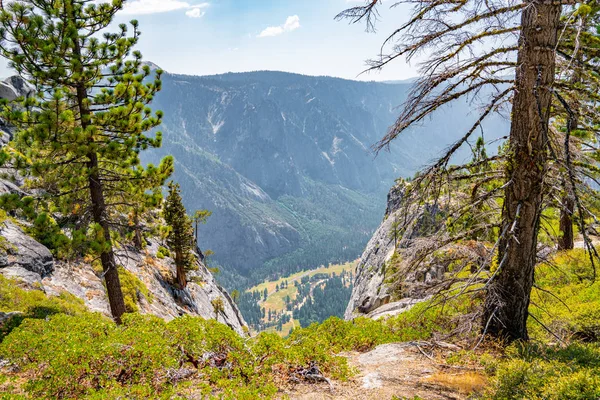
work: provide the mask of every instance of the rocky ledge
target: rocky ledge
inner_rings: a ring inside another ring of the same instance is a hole
[[[137,300],[136,306],[141,313],[156,315],[167,320],[186,314],[220,321],[241,334],[246,334],[247,326],[237,307],[227,292],[217,284],[213,276],[203,263],[198,263],[198,269],[188,274],[190,282],[185,290],[179,290],[173,285],[175,272],[173,260],[167,257],[161,259],[157,257],[159,243],[153,240],[142,252],[132,248],[122,249],[116,253],[118,264],[141,281],[141,286],[134,288]],[[83,300],[88,308],[92,311],[110,315],[109,306],[100,272],[85,262],[66,262],[54,259],[47,248],[30,237],[14,222],[7,220],[0,224],[0,237],[4,238],[0,251],[0,274],[21,281],[23,285],[32,290],[40,290],[49,295],[59,295],[63,292],[68,292]]]

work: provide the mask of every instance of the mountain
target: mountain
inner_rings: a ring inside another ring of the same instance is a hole
[[[476,118],[469,103],[457,103],[453,108],[441,110],[432,120],[400,137],[389,150],[376,157],[370,150],[394,121],[411,87],[411,82],[394,84],[350,81],[336,78],[304,76],[280,72],[263,71],[199,77],[169,74],[163,75],[163,90],[157,95],[153,106],[164,111],[163,147],[147,156],[145,161],[155,162],[163,155],[172,154],[176,161],[175,179],[182,185],[185,204],[190,212],[196,209],[210,209],[214,214],[201,231],[201,247],[215,251],[214,261],[222,267],[222,280],[230,287],[259,282],[266,277],[332,262],[356,259],[379,223],[385,206],[385,194],[396,178],[411,175],[459,136]],[[504,121],[491,119],[486,138],[503,134]]]

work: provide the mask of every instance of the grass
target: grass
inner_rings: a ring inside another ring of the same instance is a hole
[[[343,272],[341,271],[353,272],[356,266],[356,262],[349,262],[349,263],[326,266],[323,266],[317,269],[306,271],[296,273],[287,277],[281,278],[275,281],[267,281],[248,289],[248,292],[258,291],[262,293],[266,287],[269,295],[275,292],[276,286],[287,280],[290,287],[293,286],[293,282],[300,281],[303,276],[313,276],[317,274],[325,274],[332,275],[334,272],[337,276]]]
[[[424,379],[428,383],[452,389],[462,394],[467,395],[474,393],[482,392],[489,384],[489,380],[485,373],[469,371],[467,372],[458,373],[438,372],[434,373],[431,377]]]

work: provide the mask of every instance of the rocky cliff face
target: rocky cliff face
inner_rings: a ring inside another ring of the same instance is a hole
[[[198,262],[198,270],[188,274],[190,282],[186,290],[178,290],[172,284],[175,280],[175,268],[173,260],[169,258],[158,258],[157,254],[160,243],[151,240],[149,244],[142,252],[132,248],[119,249],[116,254],[117,261],[126,271],[137,279],[136,284],[128,288],[134,300],[134,306],[142,313],[153,314],[168,320],[186,314],[217,320],[228,325],[240,334],[246,334],[247,326],[236,305],[226,291],[217,284],[213,276],[203,263]],[[0,222],[0,274],[17,280],[32,290],[40,290],[49,295],[58,295],[65,291],[82,299],[91,311],[99,312],[110,316],[109,306],[100,272],[84,261],[70,262],[55,260],[48,249],[25,233],[26,223],[7,218]],[[22,95],[28,95],[31,91],[23,81],[14,77],[0,83],[0,95],[10,100]],[[8,169],[3,171],[0,180],[0,194],[13,193],[23,193],[19,187],[20,178]],[[3,143],[7,143],[11,137],[10,130],[5,126],[0,126],[0,133]]]
[[[386,214],[383,221],[368,243],[361,257],[357,266],[353,289],[350,300],[345,313],[345,319],[351,319],[360,315],[366,315],[378,308],[390,302],[392,296],[385,282],[385,265],[392,257],[395,251],[395,241],[391,231],[395,220],[400,217],[399,212],[402,200],[403,190],[400,186],[393,186],[388,195]]]
[[[437,206],[427,205],[417,210],[408,218],[403,218],[407,208],[403,206],[404,184],[397,184],[388,193],[386,213],[383,221],[369,242],[358,263],[352,294],[344,315],[347,320],[360,316],[377,318],[400,313],[409,309],[416,304],[429,298],[434,294],[436,285],[443,279],[448,265],[433,258],[427,260],[417,267],[408,269],[398,258],[391,262],[395,252],[416,246],[417,242],[435,230],[439,215],[444,213]],[[402,278],[402,294],[393,288],[399,287],[390,283],[392,265],[407,271]],[[405,231],[401,239],[394,236],[394,229]],[[394,228],[395,223],[400,223],[399,227]]]

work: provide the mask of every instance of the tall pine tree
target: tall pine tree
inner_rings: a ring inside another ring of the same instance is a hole
[[[42,199],[39,203],[58,216],[69,216],[74,238],[98,254],[101,261],[112,315],[118,323],[125,309],[114,252],[114,242],[123,226],[122,215],[140,199],[128,188],[143,182],[164,183],[172,168],[172,159],[167,159],[157,168],[140,166],[139,153],[144,149],[160,146],[162,136],[148,137],[144,133],[160,124],[162,114],[152,112],[148,105],[161,86],[159,70],[155,80],[147,81],[152,71],[141,63],[141,54],[133,49],[140,35],[137,21],[131,21],[131,35],[126,24],[121,24],[116,34],[105,31],[123,5],[122,0],[99,4],[92,0],[16,0],[4,6],[0,15],[0,53],[9,60],[9,65],[36,88],[37,96],[22,101],[19,107],[4,107],[3,116],[18,128],[12,151],[15,164],[28,178],[28,187]]]
[[[184,290],[187,284],[186,272],[194,269],[194,261],[193,251],[194,239],[191,219],[188,217],[181,197],[179,184],[169,182],[169,193],[165,201],[163,214],[167,224],[170,229],[167,238],[167,243],[171,250],[175,252],[175,261],[177,274],[176,278],[178,286]]]

